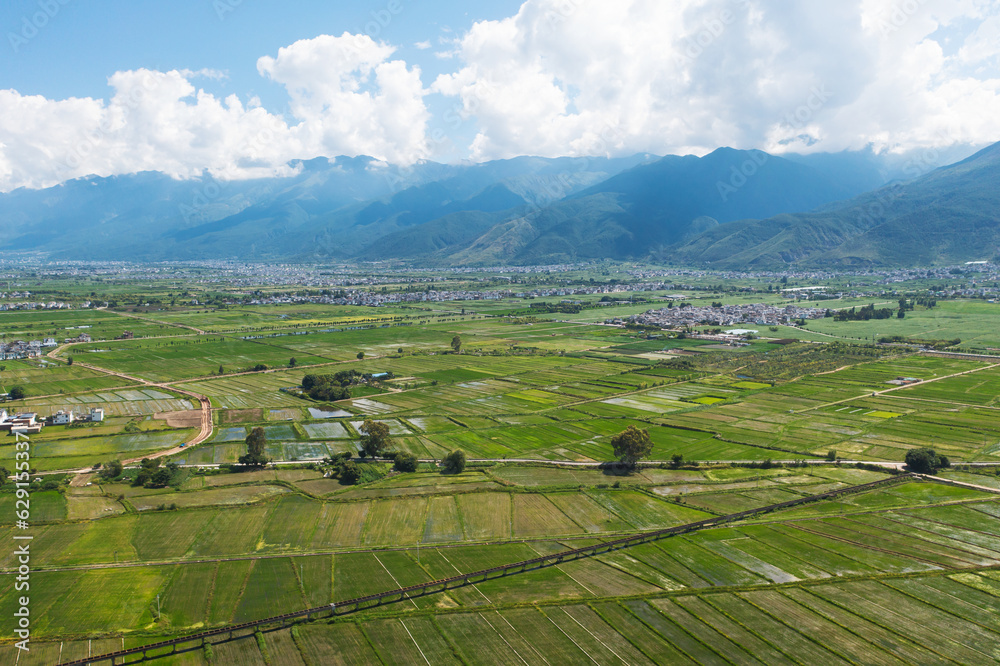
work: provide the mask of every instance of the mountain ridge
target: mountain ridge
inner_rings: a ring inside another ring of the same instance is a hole
[[[17,190],[0,196],[0,252],[34,252],[61,259],[160,261],[226,258],[272,261],[375,261],[387,259],[426,264],[537,264],[596,259],[629,259],[726,268],[883,265],[958,259],[994,242],[996,199],[989,184],[999,181],[1000,143],[956,163],[907,182],[886,183],[887,166],[870,152],[778,156],[723,147],[701,157],[638,154],[625,158],[543,158],[526,156],[477,164],[419,163],[403,168],[365,157],[321,158],[291,162],[294,176],[246,181],[176,180],[157,172],[77,179],[46,190]],[[948,226],[974,241],[960,242],[949,235]],[[927,224],[928,216],[947,221],[939,228]],[[914,230],[933,241],[913,240]]]

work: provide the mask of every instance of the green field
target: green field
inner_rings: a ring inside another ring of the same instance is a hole
[[[80,301],[94,292],[117,304],[102,310],[0,311],[0,338],[9,341],[90,333],[94,342],[63,347],[55,357],[0,362],[0,393],[22,385],[27,398],[6,404],[7,412],[106,411],[102,424],[47,427],[30,437],[30,527],[21,529],[13,484],[0,487],[0,538],[31,535],[31,654],[16,653],[12,621],[0,622],[0,663],[48,664],[490,568],[629,535],[746,511],[744,520],[408,599],[333,620],[319,619],[150,661],[164,664],[493,663],[981,664],[999,661],[1000,483],[993,467],[966,467],[967,462],[1000,463],[1000,371],[989,358],[942,358],[898,347],[832,344],[886,335],[962,339],[964,349],[996,347],[995,303],[940,298],[935,309],[918,307],[903,319],[863,322],[809,321],[804,329],[759,327],[764,338],[739,349],[669,332],[603,325],[606,320],[665,306],[663,297],[680,293],[691,304],[789,303],[764,276],[744,278],[695,272],[678,277],[684,289],[642,288],[632,266],[596,266],[542,271],[422,271],[388,268],[341,275],[339,266],[318,269],[311,287],[333,277],[375,294],[423,293],[431,274],[438,289],[550,290],[566,296],[399,303],[376,307],[298,302],[250,303],[246,284],[195,266],[179,269],[184,278],[130,282],[40,276],[34,289],[58,288]],[[852,462],[901,462],[909,449],[929,445],[955,465],[940,476],[963,486],[914,479],[761,514],[759,508],[890,478],[886,471]],[[198,400],[182,390],[209,398],[213,429],[206,441],[162,461],[179,463],[166,485],[133,485],[135,466],[116,480],[67,471],[162,453],[196,436]],[[417,472],[393,473],[391,463],[358,460],[366,418],[389,426],[388,453],[411,452],[422,460]],[[348,399],[329,404],[296,395],[305,374],[361,373]],[[612,438],[630,426],[649,431],[651,464],[629,472],[613,466]],[[14,618],[16,557],[12,547],[0,553],[0,617]],[[283,464],[255,470],[234,467],[255,427],[264,428],[266,456]],[[363,478],[349,484],[328,459],[347,451],[356,457]],[[462,473],[444,474],[434,463],[459,448],[470,461]],[[0,465],[12,472],[18,460],[13,437],[0,434]],[[320,293],[276,280],[254,294]],[[579,300],[580,312],[541,314],[531,304],[557,304]],[[891,299],[867,297],[822,302],[838,309]],[[830,284],[844,290],[858,276],[837,276]],[[908,387],[890,383],[901,376],[921,380]],[[601,283],[608,291],[573,293]]]

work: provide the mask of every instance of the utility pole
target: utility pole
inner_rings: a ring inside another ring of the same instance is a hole
[[[159,620],[161,616],[160,609],[160,596],[161,595],[157,594],[157,619]]]

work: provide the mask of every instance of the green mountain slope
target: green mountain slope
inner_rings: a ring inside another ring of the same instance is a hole
[[[682,264],[726,268],[800,266],[904,266],[943,264],[992,259],[1000,254],[1000,144],[995,144],[963,161],[907,183],[896,183],[814,213],[781,215],[767,219],[739,221],[715,227],[659,255],[663,259]]]

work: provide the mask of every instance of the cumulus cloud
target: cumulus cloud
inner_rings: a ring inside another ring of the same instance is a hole
[[[409,68],[403,60],[389,60],[395,47],[376,42],[366,35],[345,34],[340,37],[323,36],[298,42],[280,50],[276,58],[265,56],[258,61],[258,72],[283,85],[290,96],[292,114],[302,122],[294,129],[298,140],[319,154],[334,155],[345,154],[352,155],[365,154],[392,162],[408,164],[427,156],[426,128],[429,117],[423,98],[425,94],[418,67]]]
[[[231,179],[291,174],[289,160],[328,156],[365,154],[397,163],[408,164],[427,155],[425,132],[427,116],[419,70],[391,58],[394,49],[364,36],[345,34],[340,37],[321,36],[280,49],[276,57],[262,57],[257,64],[261,74],[285,86],[291,100],[291,119],[268,112],[255,98],[245,103],[233,94],[222,99],[195,87],[191,80],[201,77],[217,78],[224,75],[213,70],[162,72],[142,69],[115,73],[107,80],[113,92],[108,101],[90,98],[55,100],[21,94],[13,90],[0,90],[0,190],[50,186],[72,178],[90,175],[108,176],[154,169],[178,178],[197,177],[206,171],[218,178]]]
[[[431,89],[460,100],[463,118],[479,129],[469,148],[473,159],[495,159],[526,153],[546,155],[707,152],[722,144],[777,152],[858,149],[904,150],[927,145],[979,143],[1000,138],[1000,83],[993,67],[999,50],[997,4],[990,0],[857,0],[833,3],[790,3],[784,0],[618,0],[527,0],[513,18],[476,23],[457,43],[458,71],[437,78]],[[959,35],[964,45],[947,56],[935,38],[943,30],[958,30],[969,21],[977,27],[970,35]]]
[[[724,145],[783,153],[871,148],[893,152],[1000,140],[1000,4],[995,0],[847,0],[821,3],[769,0],[526,0],[514,17],[475,23],[467,32],[440,40],[446,50],[435,51],[429,41],[415,43],[418,55],[446,71],[425,88],[420,68],[395,57],[395,47],[360,34],[324,35],[294,43],[257,60],[259,75],[284,87],[289,101],[287,116],[266,110],[257,99],[220,98],[197,87],[198,80],[225,78],[216,70],[124,71],[110,76],[110,99],[76,98],[54,100],[0,89],[0,189],[48,186],[74,177],[158,170],[182,179],[208,173],[226,179],[288,174],[290,160],[365,154],[387,162],[409,164],[463,141],[469,159],[484,160],[527,154],[550,156],[704,153]],[[446,98],[434,132],[446,131],[448,141],[428,141],[428,94]]]

